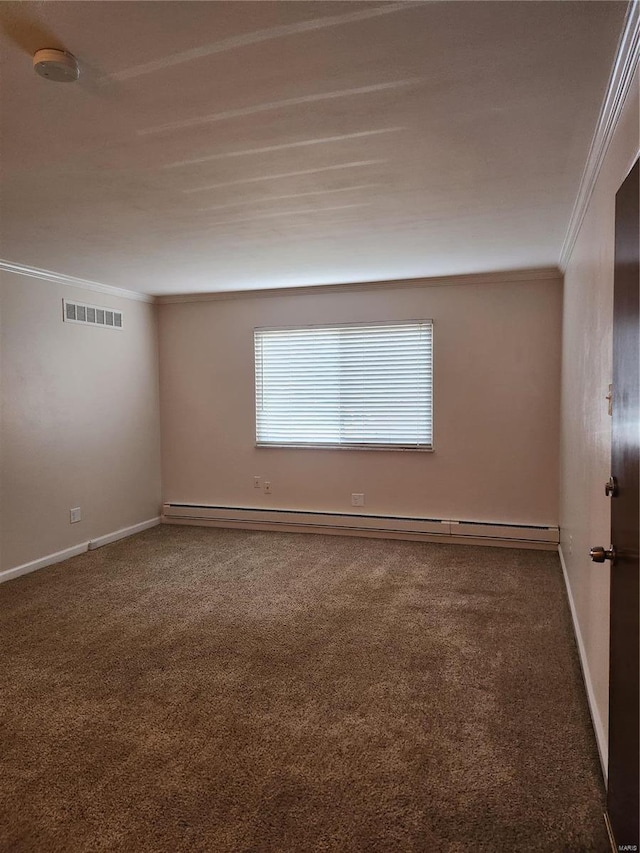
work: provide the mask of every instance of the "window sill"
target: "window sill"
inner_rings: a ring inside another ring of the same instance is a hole
[[[379,451],[432,453],[434,450],[432,446],[416,447],[417,446],[394,445],[356,444],[337,444],[333,445],[325,444],[302,444],[256,443],[255,447],[261,449],[267,448],[286,449],[334,450],[356,450]]]

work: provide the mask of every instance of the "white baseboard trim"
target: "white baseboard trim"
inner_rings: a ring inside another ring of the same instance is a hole
[[[74,546],[13,568],[0,572],[0,584],[20,576],[66,560],[70,558],[118,540],[135,534],[160,524],[162,518],[156,517],[135,525],[115,531],[106,535]]]
[[[20,576],[57,563],[64,561],[87,551],[89,546],[88,541],[80,544],[46,556],[22,565],[0,572],[0,583],[16,578]]]
[[[132,526],[126,527],[100,537],[91,540],[88,544],[88,550],[94,550],[103,546],[151,528],[160,524],[161,518],[158,516]]]
[[[557,545],[571,613],[575,636],[578,648],[583,678],[587,694],[589,707],[593,728],[595,733],[603,776],[606,786],[608,774],[608,742],[607,733],[602,722],[597,706],[587,658],[568,576],[566,564],[561,545]]]

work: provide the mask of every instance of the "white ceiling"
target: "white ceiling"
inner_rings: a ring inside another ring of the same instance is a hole
[[[623,23],[626,2],[432,2],[428,3],[222,2],[134,2],[0,2],[1,92],[2,256],[11,261],[153,294],[264,288],[458,274],[557,264]],[[77,56],[83,69],[79,84],[54,84],[33,74],[30,55],[41,47],[63,47]]]

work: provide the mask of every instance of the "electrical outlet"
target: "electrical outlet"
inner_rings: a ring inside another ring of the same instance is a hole
[[[82,521],[81,511],[80,507],[70,508],[70,523],[76,523]]]
[[[365,495],[362,493],[352,493],[351,498],[351,505],[355,507],[361,507],[365,505]]]
[[[264,484],[264,493],[267,494],[271,494],[272,490],[270,481],[265,481]]]
[[[261,488],[261,477],[259,476],[254,476],[253,481],[254,479],[254,488],[258,489]]]

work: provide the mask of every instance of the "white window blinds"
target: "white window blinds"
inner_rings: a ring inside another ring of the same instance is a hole
[[[256,440],[258,445],[428,449],[432,448],[432,321],[422,320],[395,323],[359,324],[255,330]]]

